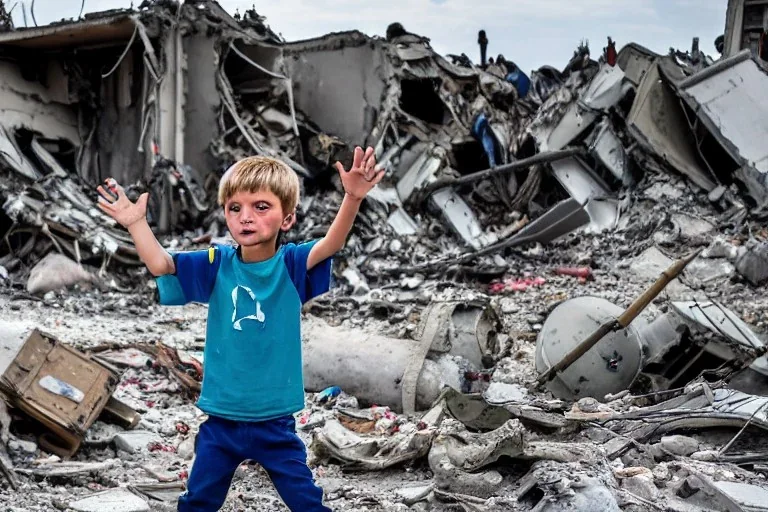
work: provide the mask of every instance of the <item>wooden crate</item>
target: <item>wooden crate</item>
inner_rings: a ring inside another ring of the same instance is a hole
[[[6,395],[10,405],[21,410],[47,427],[51,434],[41,436],[40,443],[43,448],[65,458],[71,457],[78,449],[88,429],[99,416],[112,395],[119,381],[117,371],[60,342],[54,337],[34,329],[0,379],[0,388]],[[52,387],[46,383],[66,383],[75,393],[51,391]]]

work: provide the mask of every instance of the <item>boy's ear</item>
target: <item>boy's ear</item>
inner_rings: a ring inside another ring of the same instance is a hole
[[[294,225],[296,221],[296,217],[295,212],[289,214],[285,217],[281,226],[281,230],[283,231],[287,231]]]

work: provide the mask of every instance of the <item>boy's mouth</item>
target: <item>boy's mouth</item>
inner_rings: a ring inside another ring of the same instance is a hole
[[[250,230],[244,229],[246,230],[241,230],[241,235],[245,235],[246,236],[254,234],[255,232],[254,230]]]

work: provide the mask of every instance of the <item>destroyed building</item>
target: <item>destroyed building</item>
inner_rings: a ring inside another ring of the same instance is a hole
[[[30,253],[38,234],[74,259],[108,256],[126,264],[137,259],[123,231],[106,228],[83,191],[111,176],[130,187],[129,191],[151,190],[150,219],[160,234],[192,229],[217,237],[225,234],[210,193],[222,171],[236,159],[251,153],[279,156],[304,177],[308,194],[301,213],[314,219],[317,199],[328,189],[329,163],[347,158],[355,145],[372,145],[388,171],[387,180],[370,199],[372,222],[383,216],[393,232],[403,237],[423,233],[432,219],[439,219],[468,250],[515,245],[513,233],[532,221],[517,237],[545,243],[584,225],[594,231],[616,228],[621,220],[621,192],[654,167],[680,173],[714,197],[732,201],[725,188],[736,187],[736,199],[760,213],[767,199],[761,145],[750,149],[721,113],[736,104],[759,125],[765,109],[756,93],[766,81],[765,70],[744,51],[713,65],[696,47],[689,54],[661,56],[630,43],[610,59],[592,59],[587,48],[579,48],[563,72],[547,66],[533,72],[523,88],[508,70],[517,68],[502,57],[483,69],[456,57],[453,63],[432,51],[427,40],[410,33],[382,41],[354,31],[291,44],[281,41],[252,10],[238,22],[212,1],[175,7],[101,13],[87,16],[84,21],[2,33],[4,92],[10,102],[4,111],[3,155],[11,180],[3,187],[4,221],[24,257]],[[750,76],[719,103],[705,94],[733,75]],[[28,186],[30,180],[37,181],[35,194]]]
[[[117,501],[134,511],[171,508],[187,477],[199,415],[193,405],[202,374],[202,308],[164,309],[153,306],[151,279],[142,269],[128,233],[95,208],[95,186],[112,176],[133,196],[150,191],[149,222],[170,250],[229,242],[214,194],[221,174],[236,160],[252,153],[280,157],[301,177],[303,192],[293,239],[317,237],[327,230],[342,196],[332,162],[348,162],[356,145],[372,146],[387,175],[366,199],[347,246],[335,261],[336,289],[307,305],[304,325],[306,406],[296,422],[310,447],[312,466],[334,508],[363,510],[765,510],[768,447],[759,434],[766,426],[768,299],[762,291],[768,277],[766,113],[768,3],[748,0],[729,0],[717,59],[703,53],[695,37],[690,49],[661,55],[612,34],[602,52],[581,43],[569,62],[524,72],[507,55],[487,56],[488,34],[479,33],[480,65],[465,55],[439,56],[426,39],[392,23],[381,38],[350,31],[302,41],[284,42],[253,9],[231,16],[214,1],[143,3],[138,9],[114,10],[34,28],[14,28],[0,18],[0,389],[0,500],[26,500],[30,509],[97,510]],[[284,510],[263,475],[245,464],[230,494],[229,509]]]

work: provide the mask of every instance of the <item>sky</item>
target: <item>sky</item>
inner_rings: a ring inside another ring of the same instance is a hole
[[[635,42],[664,55],[671,47],[689,51],[693,37],[699,36],[702,51],[717,58],[713,40],[724,31],[727,0],[278,0],[221,0],[220,4],[230,13],[255,6],[257,13],[266,17],[271,29],[290,41],[311,38],[331,32],[356,29],[370,35],[384,36],[387,25],[399,21],[408,31],[430,38],[432,47],[442,55],[466,53],[476,64],[480,59],[476,33],[482,28],[488,33],[488,56],[503,55],[527,72],[546,64],[563,69],[581,40],[589,41],[593,59],[599,56],[609,35],[615,40],[619,49],[626,43]],[[82,0],[34,0],[34,12],[38,25],[79,16]],[[85,12],[131,6],[131,0],[85,0]],[[27,4],[27,25],[33,26],[30,11],[32,0],[5,0],[6,8],[16,5],[12,13],[16,26],[24,26],[21,4]],[[142,2],[134,0],[134,6]]]

